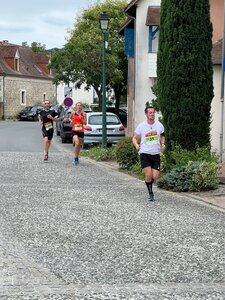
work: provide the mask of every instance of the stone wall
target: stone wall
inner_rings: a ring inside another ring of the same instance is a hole
[[[5,76],[4,91],[5,105],[4,110],[5,114],[5,118],[12,117],[16,116],[18,112],[26,106],[38,105],[42,105],[44,98],[50,100],[50,102],[54,103],[56,98],[56,86],[52,82],[52,80],[34,79],[30,78],[16,77],[11,77],[7,76],[6,78]],[[24,95],[24,103],[22,103],[22,90]]]

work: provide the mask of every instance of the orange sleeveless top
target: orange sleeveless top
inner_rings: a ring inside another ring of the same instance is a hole
[[[84,129],[82,121],[83,117],[83,115],[79,116],[76,112],[73,117],[73,122],[72,131],[84,132]]]

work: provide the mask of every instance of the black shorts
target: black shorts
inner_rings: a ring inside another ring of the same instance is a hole
[[[84,132],[74,131],[72,131],[72,137],[76,135],[80,138],[84,138]]]
[[[153,155],[144,153],[142,153],[140,154],[141,168],[143,169],[147,167],[152,167],[150,168],[155,169],[159,171],[160,169],[160,155],[158,154]]]
[[[48,137],[48,140],[52,140],[54,131],[53,128],[48,130],[45,129],[47,128],[43,127],[42,130],[43,137]]]

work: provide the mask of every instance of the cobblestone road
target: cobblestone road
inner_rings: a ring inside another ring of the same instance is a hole
[[[70,156],[66,153],[52,153],[48,163],[43,163],[41,153],[2,153],[0,157],[0,300],[55,299],[155,299],[225,299],[225,250],[224,233],[225,223],[224,212],[177,194],[156,190],[157,202],[151,203],[146,201],[146,188],[142,182],[103,165],[83,158],[77,168],[72,166]]]

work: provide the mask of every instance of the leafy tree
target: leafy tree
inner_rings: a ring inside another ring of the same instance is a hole
[[[168,148],[171,149],[174,144],[181,145],[183,149],[194,150],[198,144],[201,147],[210,145],[210,108],[213,95],[212,64],[211,60],[212,38],[212,26],[210,20],[210,11],[209,0],[161,0],[161,13],[158,56],[157,65],[157,95],[159,104],[163,117],[167,139]]]
[[[31,48],[33,52],[45,52],[46,50],[46,45],[44,44],[42,45],[41,43],[33,42],[31,44]]]
[[[27,42],[26,40],[24,43],[23,41],[21,45],[24,47],[29,47],[28,43]]]
[[[33,42],[32,42],[30,47],[27,42],[22,42],[22,46],[24,47],[28,47],[32,49],[31,50],[34,52],[46,52],[46,45],[44,44],[42,45],[41,43]]]
[[[53,52],[50,65],[50,68],[53,68],[54,77],[53,81],[55,84],[59,84],[60,82],[64,82],[68,87],[72,78],[71,77],[70,58],[69,52],[68,54],[66,50],[67,49],[62,49]]]
[[[82,15],[78,17],[70,36],[63,50],[52,55],[51,68],[55,70],[56,74],[55,78],[55,82],[63,81],[66,82],[69,80],[75,83],[78,89],[84,82],[89,90],[90,86],[92,86],[98,95],[100,109],[102,104],[102,51],[103,39],[99,23],[99,19],[102,12],[106,11],[110,18],[108,34],[108,47],[106,51],[106,85],[108,90],[113,89],[115,93],[116,99],[119,102],[121,96],[126,95],[127,77],[127,69],[126,58],[124,54],[123,38],[118,33],[118,29],[124,22],[126,18],[123,13],[123,9],[128,3],[124,0],[105,0],[104,2],[95,4],[82,12]]]

